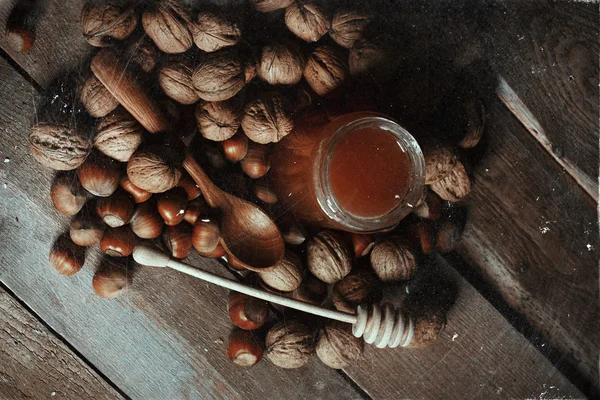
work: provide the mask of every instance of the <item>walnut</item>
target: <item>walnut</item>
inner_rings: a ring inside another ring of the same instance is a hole
[[[267,358],[275,365],[284,368],[299,368],[307,363],[314,352],[313,334],[306,326],[295,320],[288,320],[280,322],[273,326],[269,331],[266,337]]]
[[[307,274],[298,288],[291,293],[291,297],[297,300],[316,305],[321,305],[327,297],[328,289],[327,284],[318,279],[311,274]]]
[[[362,270],[352,272],[343,279],[335,284],[332,291],[332,299],[334,306],[337,310],[352,313],[356,312],[356,307],[362,303],[374,301],[377,294],[377,279],[370,271]]]
[[[83,163],[89,154],[92,148],[92,144],[88,137],[81,132],[74,128],[60,125],[55,125],[44,123],[39,123],[32,126],[28,139],[32,155],[39,163],[49,168],[57,170],[71,170],[76,168]]]
[[[450,174],[457,162],[457,154],[453,149],[446,147],[432,147],[428,149],[424,149],[424,155],[426,171],[426,178],[425,183],[429,185],[439,181]]]
[[[238,130],[241,124],[242,112],[242,108],[239,99],[235,97],[225,101],[209,102],[202,101],[197,105],[195,114],[199,129],[202,136],[210,140],[217,141],[223,141],[232,137]]]
[[[290,31],[300,38],[308,42],[317,42],[321,37],[327,33],[331,25],[329,16],[324,11],[321,7],[315,4],[297,1],[288,6],[285,11],[285,23]]]
[[[119,103],[103,84],[94,76],[92,76],[85,81],[81,88],[80,98],[89,115],[95,118],[103,117],[116,109]]]
[[[191,24],[191,20],[186,10],[181,7],[178,1],[174,0],[168,0],[157,3],[142,14],[142,22],[144,29],[147,34],[161,51],[171,54],[182,53],[189,50],[193,43],[192,35],[187,27]]]
[[[124,58],[133,61],[142,71],[149,73],[155,69],[158,59],[158,51],[152,40],[145,36],[138,40],[129,43],[124,53]]]
[[[267,45],[262,50],[260,63],[258,69],[258,76],[272,85],[282,84],[283,85],[292,85],[298,83],[302,77],[305,65],[305,58],[299,48],[294,42],[288,41]]]
[[[364,339],[355,337],[352,333],[352,329],[350,325],[336,321],[329,321],[326,326],[320,329],[317,335],[316,353],[319,359],[325,364],[331,368],[336,369],[342,369],[357,361],[364,352]]]
[[[298,288],[302,282],[304,271],[304,267],[299,257],[294,252],[286,251],[284,259],[280,263],[276,264],[274,268],[265,270],[258,272],[259,276],[263,282],[272,288],[284,292],[291,292]]]
[[[119,109],[102,119],[96,127],[96,134],[94,140],[94,144],[96,148],[106,155],[121,162],[127,162],[142,142],[142,138],[144,129],[128,112],[123,109]]]
[[[197,15],[196,21],[191,28],[194,41],[197,47],[206,52],[212,52],[220,49],[224,47],[232,46],[238,43],[241,37],[241,32],[237,24],[219,16],[208,12],[202,12]]]
[[[349,10],[339,10],[334,14],[331,25],[330,35],[335,42],[341,46],[350,49],[357,39],[361,37],[363,31],[371,20],[370,16],[362,14],[358,12]]]
[[[192,79],[193,68],[192,68],[190,59],[177,57],[173,59],[158,70],[158,78],[160,86],[166,95],[175,100],[181,104],[192,104],[198,101],[199,97],[195,89]]]
[[[471,189],[471,182],[463,164],[459,161],[457,161],[454,167],[448,175],[442,179],[431,185],[431,189],[443,199],[453,202],[458,202],[467,196]]]
[[[252,101],[245,106],[244,113],[241,123],[242,128],[249,139],[257,143],[264,144],[274,142],[278,142],[292,131],[293,127],[293,121],[289,110],[290,106],[285,97],[277,92],[268,92],[263,94],[258,98]]]
[[[427,347],[435,342],[446,326],[447,321],[445,312],[441,310],[428,310],[413,317],[413,320],[415,325],[413,338],[411,342],[406,348],[422,348]]]
[[[244,86],[246,82],[245,75],[245,66],[238,52],[234,49],[220,49],[222,50],[207,54],[200,62],[193,73],[192,80],[200,98],[207,101],[221,101],[226,100],[236,95]]]
[[[134,30],[138,21],[138,17],[133,7],[125,7],[114,1],[100,3],[93,1],[89,1],[83,6],[80,22],[84,36],[89,44],[98,47],[104,47],[112,45],[117,40],[125,40]]]
[[[307,261],[310,272],[323,282],[330,283],[335,283],[341,280],[351,272],[351,253],[347,244],[340,233],[328,230],[323,230],[308,241],[307,250]]]
[[[382,281],[387,282],[407,281],[413,278],[417,271],[417,260],[415,254],[405,245],[396,240],[391,239],[380,243],[375,246],[371,252],[370,257],[372,267],[377,275]]]
[[[295,1],[293,0],[250,0],[250,4],[255,7],[258,11],[263,12],[270,12],[287,7]]]
[[[348,73],[348,68],[346,62],[346,57],[337,49],[331,46],[325,45],[319,46],[309,55],[303,75],[310,86],[318,95],[323,96],[327,94],[341,85],[347,77]]]
[[[132,183],[138,187],[152,193],[162,193],[176,186],[182,174],[182,169],[180,159],[174,150],[168,147],[155,145],[136,151],[130,159],[127,165],[127,174]]]
[[[465,116],[467,120],[467,125],[465,134],[459,143],[460,148],[469,149],[475,147],[479,142],[483,134],[486,119],[485,112],[485,108],[481,99],[476,99],[472,98],[467,100],[465,104],[464,103]]]
[[[376,43],[363,37],[358,38],[354,43],[350,51],[349,58],[349,67],[350,75],[357,76],[368,72],[372,75],[388,74],[395,63],[391,61],[389,50],[384,46],[391,41],[390,37],[384,36]]]

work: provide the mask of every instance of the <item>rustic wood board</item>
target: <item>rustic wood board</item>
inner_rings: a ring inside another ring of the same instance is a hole
[[[492,105],[487,132],[487,150],[475,168],[473,190],[465,202],[468,212],[467,226],[460,247],[460,253],[511,306],[525,317],[542,335],[537,341],[541,348],[554,346],[562,356],[558,368],[572,365],[587,379],[591,387],[597,387],[599,345],[600,341],[598,298],[598,228],[596,211],[588,197],[583,195],[567,173],[559,169],[552,159],[542,152],[533,139],[498,100]],[[536,339],[536,332],[527,332],[532,339]]]
[[[6,399],[46,399],[51,397],[64,398],[118,399],[123,397],[42,324],[4,290],[0,287],[0,395]]]

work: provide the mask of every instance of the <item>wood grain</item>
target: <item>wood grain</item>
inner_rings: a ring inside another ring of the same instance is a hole
[[[52,397],[67,398],[119,399],[123,397],[117,392],[82,360],[68,348],[5,291],[0,287],[0,393],[4,399],[46,399]]]

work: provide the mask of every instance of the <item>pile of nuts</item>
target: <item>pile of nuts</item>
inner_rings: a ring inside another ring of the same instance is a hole
[[[216,168],[237,163],[245,175],[254,180],[252,197],[264,206],[277,204],[278,198],[261,179],[270,169],[269,147],[294,131],[294,113],[310,105],[314,97],[325,96],[340,88],[349,77],[368,73],[374,65],[385,63],[385,49],[364,39],[361,34],[372,18],[355,11],[341,10],[329,15],[323,7],[309,1],[283,0],[249,0],[258,12],[282,12],[282,20],[292,34],[256,49],[243,40],[240,25],[219,12],[190,10],[177,0],[162,0],[142,6],[109,0],[88,2],[81,13],[82,34],[93,47],[118,46],[142,79],[157,89],[156,95],[174,122],[192,114],[203,141],[219,143],[217,152],[209,145],[205,154]],[[217,222],[203,200],[199,188],[181,167],[182,151],[168,134],[151,135],[125,110],[95,76],[90,76],[77,90],[78,103],[94,120],[91,127],[66,121],[41,120],[32,127],[29,139],[32,156],[44,166],[59,171],[52,184],[51,199],[56,209],[72,219],[69,233],[60,237],[51,250],[50,262],[61,275],[73,275],[83,267],[86,247],[98,245],[107,258],[93,278],[93,289],[100,297],[113,298],[125,292],[132,284],[126,265],[136,241],[161,238],[166,249],[176,258],[186,258],[194,248],[203,257],[226,259]],[[460,238],[462,227],[456,219],[445,217],[452,203],[465,198],[472,185],[455,148],[434,146],[425,150],[427,190],[412,216],[390,235],[362,235],[323,230],[308,238],[302,227],[293,223],[280,226],[288,247],[283,261],[269,269],[256,273],[245,271],[247,279],[255,279],[265,289],[316,305],[331,303],[338,310],[353,313],[359,303],[381,300],[381,286],[402,285],[419,274],[422,258],[435,251],[450,252]],[[272,324],[274,313],[265,302],[237,293],[231,293],[227,309],[232,323],[240,328],[230,336],[227,354],[237,365],[252,366],[265,355],[274,365],[293,369],[306,364],[314,352],[330,368],[344,368],[362,355],[364,343],[351,334],[350,326],[335,322],[301,322],[300,316]],[[444,312],[432,311],[414,317],[416,325],[412,346],[424,347],[434,341],[445,324]],[[474,122],[458,145],[464,149],[474,147],[480,140],[484,124],[482,108],[475,104],[468,106]]]

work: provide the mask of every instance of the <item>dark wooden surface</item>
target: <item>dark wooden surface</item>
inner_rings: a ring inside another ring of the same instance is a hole
[[[209,397],[250,398],[281,396],[296,398],[360,397],[365,394],[374,398],[407,397],[467,397],[580,397],[580,393],[537,351],[552,348],[551,359],[588,394],[597,390],[598,330],[597,224],[593,202],[572,177],[573,170],[563,171],[560,165],[500,103],[492,101],[485,150],[475,164],[475,190],[468,201],[469,220],[460,254],[470,265],[460,271],[485,283],[486,295],[494,301],[499,297],[514,311],[528,324],[513,320],[526,339],[462,278],[454,275],[461,293],[450,315],[449,327],[436,347],[422,351],[377,352],[370,348],[364,360],[340,375],[325,368],[316,360],[300,371],[279,371],[266,362],[249,371],[234,368],[224,357],[224,343],[230,328],[225,315],[224,292],[171,272],[138,270],[131,294],[112,303],[96,298],[90,289],[93,261],[75,278],[58,277],[47,266],[46,258],[51,242],[68,223],[49,206],[48,193],[52,173],[42,170],[26,153],[26,131],[35,110],[36,86],[44,87],[64,68],[72,65],[91,51],[79,34],[78,21],[81,2],[47,1],[44,8],[61,12],[43,13],[36,48],[27,56],[11,54],[0,37],[0,45],[29,78],[30,83],[3,61],[0,76],[8,96],[2,96],[0,152],[12,160],[0,167],[0,177],[8,188],[0,187],[0,232],[10,239],[0,244],[0,280],[125,393],[133,397],[204,395]],[[535,91],[555,89],[559,95],[569,90],[552,86],[553,74],[534,85],[516,72],[522,64],[510,65],[510,58],[501,53],[493,63],[523,102],[530,108],[554,142],[556,114],[549,114]],[[584,82],[568,98],[583,98],[581,109],[575,111],[579,127],[595,121],[597,138],[597,119],[589,116],[594,94],[586,84],[591,68],[581,68],[578,60],[575,70],[578,82]],[[582,144],[564,153],[581,172],[596,174],[585,161],[596,156],[581,128],[572,132]],[[492,49],[510,35],[490,23],[483,41],[480,55],[493,59]],[[593,30],[593,9],[576,6],[574,17]],[[435,18],[426,7],[406,7],[423,21]],[[219,264],[192,258],[210,270],[222,271]],[[559,51],[553,57],[565,68],[571,59]],[[5,20],[11,1],[0,4],[0,22]],[[575,60],[587,59],[584,51],[597,52],[592,45],[590,50],[575,51]],[[563,104],[557,94],[546,99],[558,108]],[[589,35],[590,30],[574,26],[573,34]],[[562,117],[563,131],[570,131],[569,118]],[[507,4],[498,3],[499,18]],[[448,25],[431,24],[431,31]],[[543,64],[546,59],[539,57],[532,60]],[[535,26],[526,28],[542,35]],[[439,18],[452,19],[451,12]],[[453,25],[454,33],[464,28]]]

